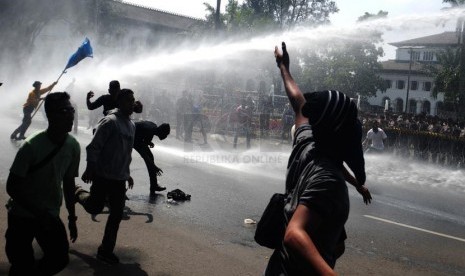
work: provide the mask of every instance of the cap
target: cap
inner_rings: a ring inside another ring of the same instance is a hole
[[[35,81],[32,86],[35,87],[42,84],[40,81]]]

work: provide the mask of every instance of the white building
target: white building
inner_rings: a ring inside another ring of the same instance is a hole
[[[444,93],[439,93],[437,98],[433,98],[431,94],[433,86],[433,78],[424,74],[421,70],[426,63],[437,63],[436,54],[444,49],[458,46],[458,40],[456,32],[444,32],[444,33],[397,42],[389,44],[396,47],[396,59],[385,61],[381,63],[383,68],[380,75],[386,82],[387,86],[386,92],[377,91],[376,96],[368,99],[369,104],[377,106],[387,107],[394,112],[404,112],[417,114],[423,112],[430,115],[437,115],[444,100]]]

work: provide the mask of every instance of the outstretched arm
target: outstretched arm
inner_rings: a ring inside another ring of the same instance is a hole
[[[301,110],[305,103],[305,99],[300,89],[295,82],[290,73],[289,68],[290,63],[289,56],[287,50],[286,45],[283,41],[282,46],[282,53],[280,53],[276,45],[274,52],[278,68],[280,69],[285,89],[291,105],[296,115],[295,120],[296,127],[297,127],[304,123],[308,122],[308,119],[303,116]]]
[[[94,97],[94,92],[92,91],[90,91],[87,93],[86,102],[88,110],[94,110],[98,108],[103,105],[103,102],[100,97],[96,100],[93,102],[90,101],[91,98]]]
[[[52,90],[57,83],[56,81],[52,83],[52,84],[45,88],[39,90],[39,94],[42,95]]]
[[[346,181],[356,188],[357,192],[361,194],[363,198],[364,203],[368,205],[369,204],[371,203],[372,198],[371,194],[368,189],[365,185],[360,185],[354,176],[347,170],[345,166],[343,166],[343,174]]]

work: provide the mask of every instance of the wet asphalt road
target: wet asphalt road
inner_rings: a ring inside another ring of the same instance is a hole
[[[351,203],[351,213],[346,225],[348,236],[346,254],[353,254],[375,259],[384,259],[407,266],[421,268],[428,275],[465,275],[465,193],[464,172],[396,159],[388,156],[378,157],[366,156],[368,178],[367,184],[374,198],[372,205],[365,206],[355,189],[349,188]],[[165,171],[159,181],[170,190],[178,188],[193,196],[190,201],[174,203],[167,202],[166,191],[153,200],[148,197],[148,177],[143,160],[134,151],[131,169],[135,184],[134,189],[129,191],[127,205],[132,214],[146,216],[149,221],[153,212],[183,222],[188,226],[199,228],[229,242],[251,247],[257,247],[253,240],[254,225],[243,224],[246,218],[258,220],[271,195],[284,190],[284,175],[289,149],[288,145],[278,145],[273,142],[260,145],[255,140],[251,151],[243,151],[244,144],[239,144],[240,150],[232,152],[230,140],[218,142],[212,136],[208,146],[200,145],[195,140],[193,145],[186,145],[173,137],[161,142],[155,141],[154,153],[157,165]],[[9,142],[8,137],[19,121],[6,118],[2,120],[0,136],[4,142],[0,143],[0,161],[3,168],[0,172],[0,180],[3,186],[18,144]],[[85,147],[91,139],[91,131],[81,127],[77,136],[82,149],[81,173],[85,165]],[[37,120],[29,131],[46,126]],[[380,268],[384,275],[391,274]]]

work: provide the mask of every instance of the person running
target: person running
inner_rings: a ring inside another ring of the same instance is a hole
[[[35,88],[28,94],[27,102],[23,106],[23,112],[24,116],[21,124],[10,136],[10,140],[22,140],[26,139],[25,134],[32,121],[32,115],[33,111],[37,108],[40,102],[41,98],[40,96],[52,90],[57,83],[58,82],[54,82],[46,88],[41,89],[42,82],[36,81],[31,85]]]
[[[131,161],[131,155],[134,141],[135,131],[135,126],[130,117],[133,112],[135,104],[134,95],[133,91],[129,89],[122,89],[117,99],[117,108],[112,110],[100,121],[90,144],[86,147],[87,155],[87,166],[81,178],[86,183],[91,183],[90,192],[86,191],[77,185],[75,195],[76,201],[80,203],[88,213],[95,215],[100,213],[103,209],[107,199],[110,212],[108,217],[102,242],[98,249],[97,258],[110,264],[114,264],[119,263],[119,258],[113,253],[116,243],[119,226],[123,216],[123,211],[125,204],[126,180],[130,189],[133,187],[133,181],[131,177],[129,168]]]
[[[11,265],[9,273],[10,276],[37,275],[53,275],[61,271],[69,262],[68,250],[69,246],[67,235],[64,225],[59,216],[63,195],[68,213],[68,224],[70,239],[74,244],[78,236],[76,221],[74,196],[75,182],[74,178],[78,176],[80,157],[80,146],[74,137],[68,134],[72,128],[74,117],[74,109],[71,104],[69,95],[65,92],[56,92],[48,95],[45,99],[45,110],[48,122],[48,128],[29,136],[21,146],[17,153],[10,170],[6,186],[7,192],[11,198],[7,204],[8,212],[8,227],[5,235],[6,241],[6,254]],[[34,238],[43,252],[43,258],[36,262],[32,244]]]
[[[285,224],[286,230],[281,246],[274,250],[264,275],[336,275],[333,269],[337,258],[343,253],[340,246],[345,237],[344,225],[349,215],[349,198],[344,176],[345,172],[343,161],[347,164],[354,174],[358,190],[366,201],[371,200],[371,196],[364,185],[366,177],[361,139],[362,132],[361,125],[357,118],[357,107],[346,95],[338,91],[323,91],[303,94],[291,76],[289,69],[290,62],[284,41],[282,47],[282,54],[275,48],[276,61],[282,77],[287,95],[296,116],[295,121],[296,128],[291,155],[288,164],[286,181]]]
[[[163,124],[158,127],[156,124],[150,121],[139,121],[135,123],[136,130],[135,131],[134,148],[140,155],[143,159],[146,165],[149,174],[150,182],[150,197],[154,197],[157,191],[161,191],[166,190],[166,187],[160,186],[158,182],[157,176],[161,176],[163,172],[154,162],[154,157],[150,149],[154,147],[152,140],[154,135],[159,137],[160,140],[164,140],[168,136],[170,132],[170,124]]]

